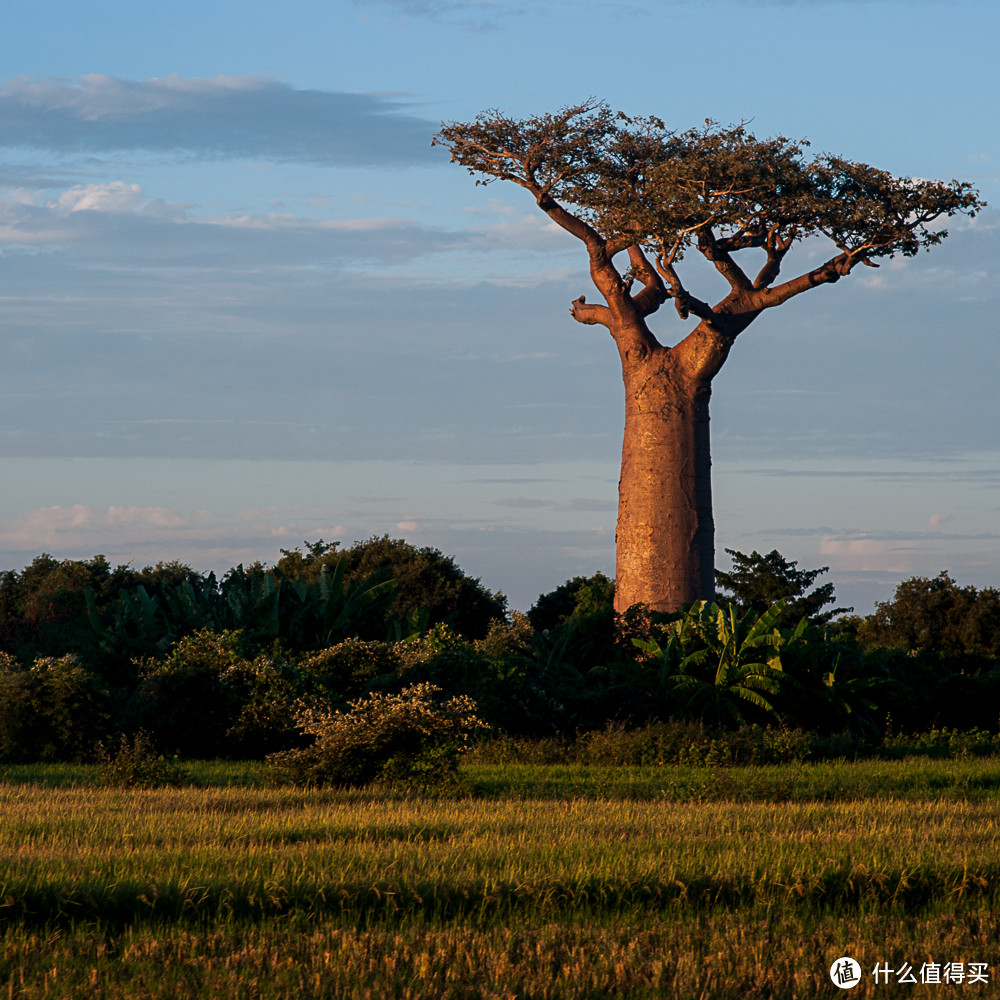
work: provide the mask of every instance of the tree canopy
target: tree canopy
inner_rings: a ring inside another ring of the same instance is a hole
[[[343,558],[346,563],[346,579],[356,581],[377,573],[389,572],[397,585],[389,613],[403,617],[425,612],[429,625],[446,622],[465,635],[476,638],[485,636],[493,620],[505,618],[507,607],[505,595],[487,590],[478,579],[467,576],[451,557],[432,547],[417,547],[403,540],[384,535],[356,542],[348,548],[340,549],[337,543],[305,543],[307,551],[284,550],[275,568],[288,576],[304,579],[315,579],[324,564],[333,565]]]
[[[960,586],[945,570],[933,578],[914,577],[898,583],[892,601],[877,602],[875,612],[859,623],[858,637],[866,646],[884,646],[908,651],[931,651],[950,655],[963,654],[997,656],[1000,652],[1000,590],[990,587],[979,590],[972,585]]]
[[[828,582],[810,590],[817,578],[830,570],[828,566],[810,570],[799,570],[797,561],[788,560],[775,549],[763,556],[755,550],[749,555],[727,547],[726,552],[732,557],[733,565],[731,572],[716,571],[716,582],[720,589],[719,600],[735,605],[741,614],[751,610],[761,616],[777,602],[782,600],[786,602],[778,619],[779,625],[786,627],[794,626],[803,616],[815,625],[824,625],[837,615],[854,610],[849,608],[822,609],[835,601],[833,582]]]
[[[757,139],[744,125],[724,126],[708,119],[703,126],[676,132],[655,116],[634,117],[612,110],[606,103],[591,101],[520,121],[489,109],[470,123],[445,123],[435,139],[482,184],[505,179],[529,190],[542,210],[587,245],[592,257],[607,261],[620,251],[630,253],[626,285],[641,284],[630,300],[640,314],[649,315],[670,297],[683,320],[691,313],[704,320],[771,307],[817,285],[837,281],[859,264],[876,267],[880,258],[913,255],[942,241],[948,234],[935,220],[961,213],[974,216],[984,204],[968,182],[898,178],[881,169],[826,153],[807,159],[807,140]],[[734,296],[746,299],[738,309],[712,307],[688,294],[675,267],[693,247],[728,280]],[[826,237],[836,249],[824,262],[775,285],[790,247],[810,237]],[[608,306],[587,304],[582,296],[571,311],[583,323],[606,323]],[[748,274],[732,255],[750,249],[764,251],[763,265]]]

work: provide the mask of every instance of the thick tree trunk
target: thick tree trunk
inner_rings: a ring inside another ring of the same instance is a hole
[[[626,401],[617,529],[616,610],[621,612],[639,601],[658,611],[675,611],[696,600],[714,597],[714,525],[712,509],[709,413],[711,378],[687,378],[670,352],[660,350],[636,364],[623,365]]]

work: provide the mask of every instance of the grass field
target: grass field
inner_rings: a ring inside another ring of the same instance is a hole
[[[267,787],[254,767],[192,766],[198,786],[154,791],[97,789],[87,768],[8,768],[0,785],[0,977],[9,997],[470,997],[524,998],[675,997],[990,996],[1000,992],[1000,763],[912,760],[739,769],[480,766],[465,771],[469,794],[429,798]],[[874,984],[872,967],[989,963],[987,984]],[[863,982],[842,994],[828,979],[829,964],[845,953],[862,963]]]

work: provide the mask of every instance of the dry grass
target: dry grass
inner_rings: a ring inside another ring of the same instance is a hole
[[[252,787],[135,791],[0,783],[0,977],[11,997],[661,997],[828,997],[834,990],[826,974],[831,961],[847,952],[864,965],[959,961],[1000,963],[1000,801],[997,797],[889,798],[791,801],[637,799],[627,792],[618,797],[418,799]],[[910,996],[991,995],[989,987],[907,987]],[[875,995],[869,980],[848,995]]]

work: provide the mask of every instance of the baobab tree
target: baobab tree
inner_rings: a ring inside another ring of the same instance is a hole
[[[760,314],[804,292],[840,281],[860,266],[877,267],[881,258],[912,256],[939,243],[948,233],[934,222],[961,212],[972,217],[984,204],[968,183],[899,178],[868,165],[829,155],[806,158],[803,143],[780,137],[757,140],[743,124],[724,128],[713,122],[682,132],[672,131],[657,117],[629,117],[593,100],[555,113],[517,120],[490,109],[468,123],[444,123],[435,139],[482,184],[504,179],[525,188],[548,217],[583,243],[588,255],[590,276],[603,301],[590,303],[582,294],[569,309],[580,324],[606,326],[618,350],[625,390],[625,422],[617,519],[616,609],[623,610],[639,601],[668,612],[714,594],[714,524],[712,511],[709,406],[712,384],[737,339]],[[687,251],[699,252],[728,283],[728,293],[714,305],[693,295],[682,281],[680,266]],[[788,278],[782,274],[791,247],[818,236],[833,244],[826,260]],[[659,342],[646,322],[669,299],[681,320],[697,324],[671,347]]]

